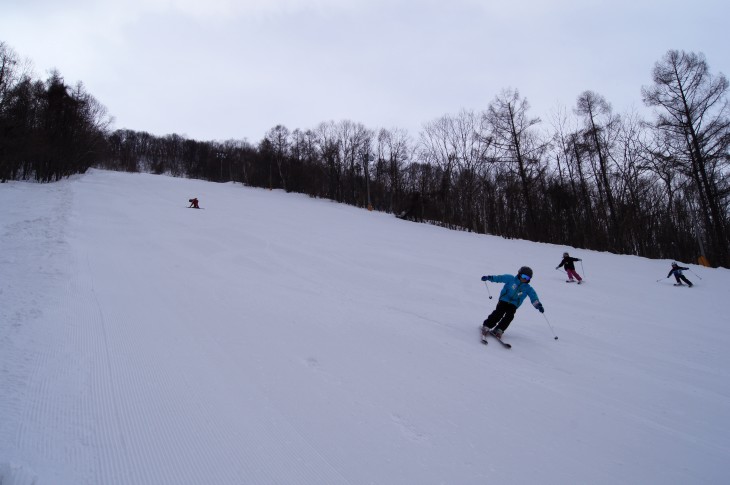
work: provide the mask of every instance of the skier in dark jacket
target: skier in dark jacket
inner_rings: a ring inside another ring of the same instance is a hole
[[[564,267],[569,279],[565,282],[573,282],[575,277],[579,285],[582,281],[581,276],[576,272],[574,263],[582,259],[570,257],[568,253],[564,251],[562,262],[555,268],[558,269],[562,266]]]
[[[189,199],[190,205],[188,208],[194,208],[199,209],[199,202],[197,198],[191,198],[193,199]]]
[[[504,287],[502,288],[497,306],[484,322],[482,331],[484,335],[491,330],[496,337],[500,338],[511,322],[517,309],[528,296],[534,307],[543,313],[544,309],[535,291],[529,284],[533,275],[531,268],[523,266],[519,270],[517,276],[509,275],[511,274],[482,276],[481,280],[500,283],[504,283]]]
[[[692,287],[693,285],[683,274],[683,270],[689,270],[689,267],[681,267],[675,262],[672,263],[672,268],[667,276],[668,279],[673,274],[676,280],[677,285],[682,285],[682,281],[686,282],[689,287]]]

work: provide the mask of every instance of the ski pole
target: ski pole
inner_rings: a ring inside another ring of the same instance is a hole
[[[555,333],[549,321],[543,312],[542,314],[545,319],[553,335],[555,340],[558,340],[558,336]]]
[[[583,275],[584,278],[586,275],[585,270],[584,272],[583,263],[581,259],[580,264],[581,262],[581,268]]]
[[[700,276],[694,272],[694,271],[690,269],[691,272],[701,280],[702,280],[701,276]]]
[[[485,286],[489,295],[489,299],[492,299],[492,296],[486,281],[484,281]]]
[[[666,278],[661,278],[655,281],[658,283],[664,279]]]

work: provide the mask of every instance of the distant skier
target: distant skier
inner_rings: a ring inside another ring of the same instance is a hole
[[[680,286],[682,285],[682,281],[686,282],[689,287],[692,287],[693,285],[683,274],[683,270],[689,270],[689,267],[681,267],[675,262],[671,264],[672,268],[667,276],[668,279],[673,274],[676,280],[676,285]]]
[[[533,276],[533,272],[531,268],[524,266],[519,269],[517,276],[509,275],[511,274],[482,276],[481,280],[499,283],[505,283],[500,293],[499,301],[495,309],[483,323],[482,333],[485,334],[491,330],[494,336],[500,338],[511,322],[517,309],[528,296],[534,307],[542,313],[544,313],[544,309],[535,291],[529,284]]]
[[[559,269],[562,265],[564,267],[569,279],[565,282],[573,282],[575,278],[580,285],[582,281],[581,276],[576,272],[574,263],[582,259],[570,257],[568,252],[564,252],[562,261],[560,263],[555,269]]]
[[[199,202],[197,198],[191,198],[193,199],[189,199],[190,205],[188,208],[193,208],[200,209],[199,204]]]
[[[412,220],[418,222],[419,218],[419,207],[421,203],[420,198],[420,192],[416,191],[408,196],[404,205],[405,209],[403,211],[396,215],[397,218],[407,220]]]

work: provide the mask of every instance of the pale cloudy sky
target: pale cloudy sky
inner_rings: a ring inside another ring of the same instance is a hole
[[[407,128],[415,137],[424,123],[464,109],[483,110],[503,88],[515,88],[531,102],[531,114],[547,120],[558,106],[572,108],[579,93],[589,89],[605,96],[617,112],[642,108],[640,88],[651,83],[651,68],[670,48],[704,53],[713,73],[730,74],[730,36],[727,25],[730,11],[727,0],[503,0],[238,0],[2,0],[0,7],[0,40],[33,62],[36,74],[44,78],[50,69],[57,68],[69,84],[81,81],[115,118],[114,126],[161,135],[176,133],[200,140],[246,139],[257,143],[268,129],[280,123],[291,129],[315,128],[322,121],[350,119],[372,128]]]

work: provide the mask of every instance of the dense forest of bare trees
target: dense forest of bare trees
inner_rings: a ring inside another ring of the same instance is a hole
[[[31,178],[47,181],[94,166],[115,170],[140,171],[298,192],[456,229],[656,258],[669,258],[730,267],[730,115],[727,97],[728,81],[722,74],[712,75],[703,55],[670,50],[653,68],[652,84],[642,89],[644,103],[653,110],[654,120],[644,120],[636,113],[615,114],[608,99],[590,90],[579,94],[573,107],[557,112],[548,123],[530,114],[529,102],[514,89],[499,93],[482,112],[466,110],[425,123],[416,137],[401,129],[369,129],[355,121],[326,122],[307,130],[274,126],[256,145],[243,140],[198,142],[174,134],[162,137],[130,130],[106,131],[106,112],[80,87],[69,89],[57,73],[44,82],[32,81],[0,63],[0,174],[5,179]],[[25,119],[20,107],[32,106]],[[35,93],[24,98],[24,89]]]
[[[105,150],[109,119],[103,106],[87,92],[80,83],[73,87],[68,86],[58,72],[52,72],[45,81],[33,79],[29,72],[28,64],[21,61],[15,52],[4,43],[0,42],[0,181],[11,179],[32,179],[43,182],[49,182],[77,173],[83,172],[103,157]]]

